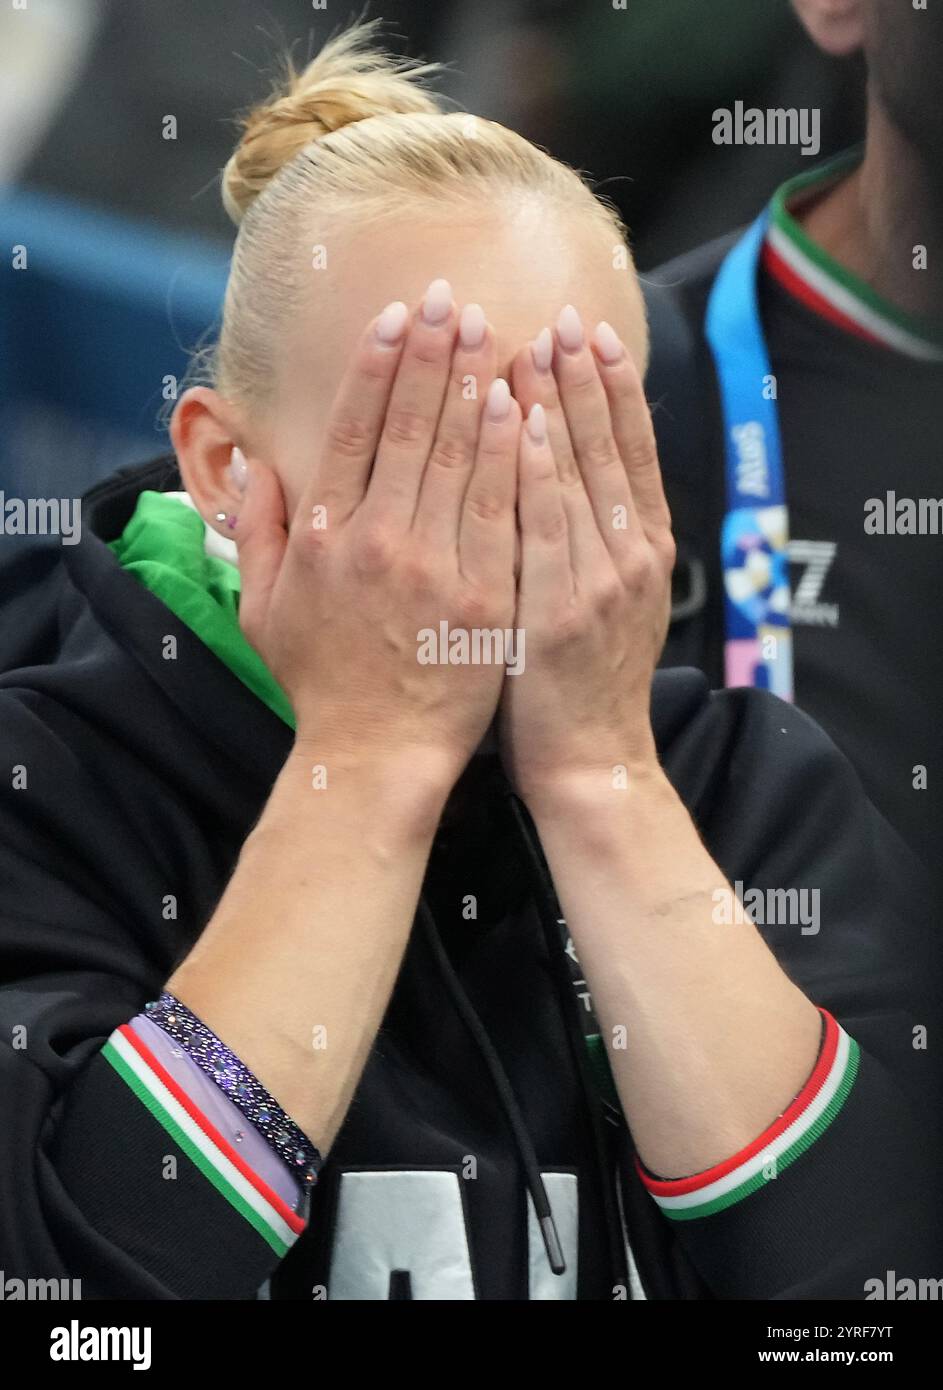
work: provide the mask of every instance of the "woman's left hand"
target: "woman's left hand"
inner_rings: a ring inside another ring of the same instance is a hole
[[[502,749],[506,767],[517,789],[534,813],[566,796],[569,789],[611,788],[658,768],[649,714],[651,679],[665,639],[670,611],[670,581],[675,552],[650,415],[639,371],[612,329],[600,324],[590,346],[576,311],[567,307],[559,317],[550,364],[548,332],[518,355],[513,368],[513,391],[529,418],[521,433],[518,505],[521,557],[516,625],[524,634],[524,670],[506,678],[501,708]]]
[[[517,623],[525,629],[523,673],[506,677],[502,698],[506,764],[535,822],[561,913],[589,990],[625,1116],[642,1163],[654,1174],[701,1174],[745,1150],[802,1090],[819,1056],[822,1022],[819,1011],[782,969],[760,932],[752,924],[732,931],[717,927],[718,891],[729,904],[737,895],[702,841],[691,816],[658,763],[650,721],[650,684],[666,631],[674,550],[649,414],[638,370],[604,330],[586,347],[575,314],[565,312],[558,329],[551,369],[543,373],[518,359],[513,378],[514,392],[525,412],[544,402],[549,438],[541,443],[523,426],[517,493],[522,550]]]

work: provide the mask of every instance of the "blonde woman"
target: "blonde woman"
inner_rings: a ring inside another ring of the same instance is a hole
[[[173,414],[174,459],[117,474],[85,499],[85,534],[37,582],[32,630],[4,637],[2,847],[2,1259],[7,1276],[81,1277],[84,1296],[164,1298],[545,1299],[865,1297],[865,1280],[887,1268],[932,1273],[936,1187],[921,1111],[935,1065],[921,1045],[923,930],[917,871],[826,738],[798,712],[756,691],[710,695],[694,671],[653,673],[666,628],[673,547],[643,390],[647,329],[621,226],[575,174],[501,126],[439,111],[412,69],[374,50],[371,27],[345,33],[249,118],[222,185],[239,228],[212,384],[189,389]]]

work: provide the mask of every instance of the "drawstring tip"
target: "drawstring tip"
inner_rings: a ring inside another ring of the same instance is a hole
[[[538,1219],[548,1259],[552,1272],[556,1275],[563,1275],[566,1271],[566,1266],[556,1226],[551,1213]]]

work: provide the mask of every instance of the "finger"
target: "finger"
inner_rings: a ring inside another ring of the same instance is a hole
[[[405,303],[397,301],[388,306],[367,328],[344,375],[331,409],[321,459],[299,504],[299,514],[307,525],[315,507],[323,507],[329,524],[342,523],[362,501],[371,472],[408,326],[409,312]]]
[[[237,547],[241,585],[239,608],[240,625],[251,643],[263,629],[274,585],[284,560],[288,539],[284,498],[278,478],[272,469],[255,461],[247,463],[245,494],[233,536]]]
[[[511,581],[515,557],[515,511],[517,492],[517,464],[521,423],[520,407],[512,397],[507,382],[499,377],[490,385],[483,408],[474,467],[463,501],[459,531],[459,564],[462,575],[477,589],[495,591]]]
[[[612,427],[608,401],[594,356],[587,344],[582,323],[575,308],[566,305],[557,323],[554,370],[576,458],[600,533],[611,554],[622,555],[628,542],[638,542],[642,534],[626,472]]]
[[[573,578],[570,565],[568,527],[557,469],[550,447],[543,407],[537,404],[532,409],[520,436],[518,495],[518,513],[521,536],[521,594],[539,593],[546,605],[555,605],[573,594]]]
[[[635,362],[609,324],[602,321],[595,330],[592,345],[603,387],[607,397],[615,440],[626,471],[634,503],[641,523],[650,541],[671,528],[671,519],[663,485],[650,409],[644,391],[642,379]]]
[[[574,454],[555,376],[550,367],[553,355],[553,338],[549,329],[544,329],[530,345],[519,352],[512,366],[515,394],[526,417],[535,404],[541,404],[546,414],[548,436],[560,479],[564,507],[567,515],[571,565],[574,576],[587,576],[594,566],[608,561],[607,551]]]
[[[449,382],[436,436],[423,476],[413,527],[421,543],[437,550],[457,548],[464,496],[475,465],[483,402],[496,371],[496,350],[494,336],[479,305],[467,304],[460,315],[458,339],[453,354]]]
[[[446,280],[433,281],[410,325],[390,397],[363,508],[404,529],[413,521],[425,467],[434,442],[448,384],[456,327],[452,289]]]
[[[554,348],[553,334],[549,328],[544,328],[533,341],[517,354],[512,365],[512,389],[526,419],[535,404],[541,404],[545,411],[549,441],[561,480],[565,486],[579,479],[579,471],[552,367]]]

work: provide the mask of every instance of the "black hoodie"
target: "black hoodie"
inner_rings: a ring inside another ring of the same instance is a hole
[[[934,979],[921,869],[867,801],[849,764],[806,716],[755,690],[713,694],[692,669],[657,673],[652,718],[663,764],[727,879],[758,889],[819,888],[821,931],[805,935],[797,925],[762,928],[783,967],[816,1004],[832,1012],[861,1049],[857,1074],[839,1114],[788,1169],[737,1204],[691,1221],[669,1221],[640,1182],[625,1121],[597,1083],[585,1044],[582,1003],[550,879],[532,825],[493,758],[476,757],[457,790],[434,847],[416,925],[384,1023],[311,1201],[307,1228],[282,1261],[191,1162],[101,1054],[106,1038],[153,999],[206,924],[290,748],[292,734],[162,602],[120,567],[106,543],[122,533],[142,489],[179,489],[177,471],[165,460],[114,475],[85,497],[80,545],[35,550],[3,566],[0,655],[0,1267],[8,1278],[81,1278],[83,1297],[154,1298],[388,1298],[760,1298],[865,1297],[868,1278],[943,1275],[934,1118],[937,1035],[924,992]],[[546,1194],[576,1253],[563,1276],[551,1274],[530,1203]],[[478,896],[478,920],[463,920],[466,894]],[[163,638],[176,636],[177,660],[162,660]],[[168,894],[178,903],[175,920],[161,911]]]

